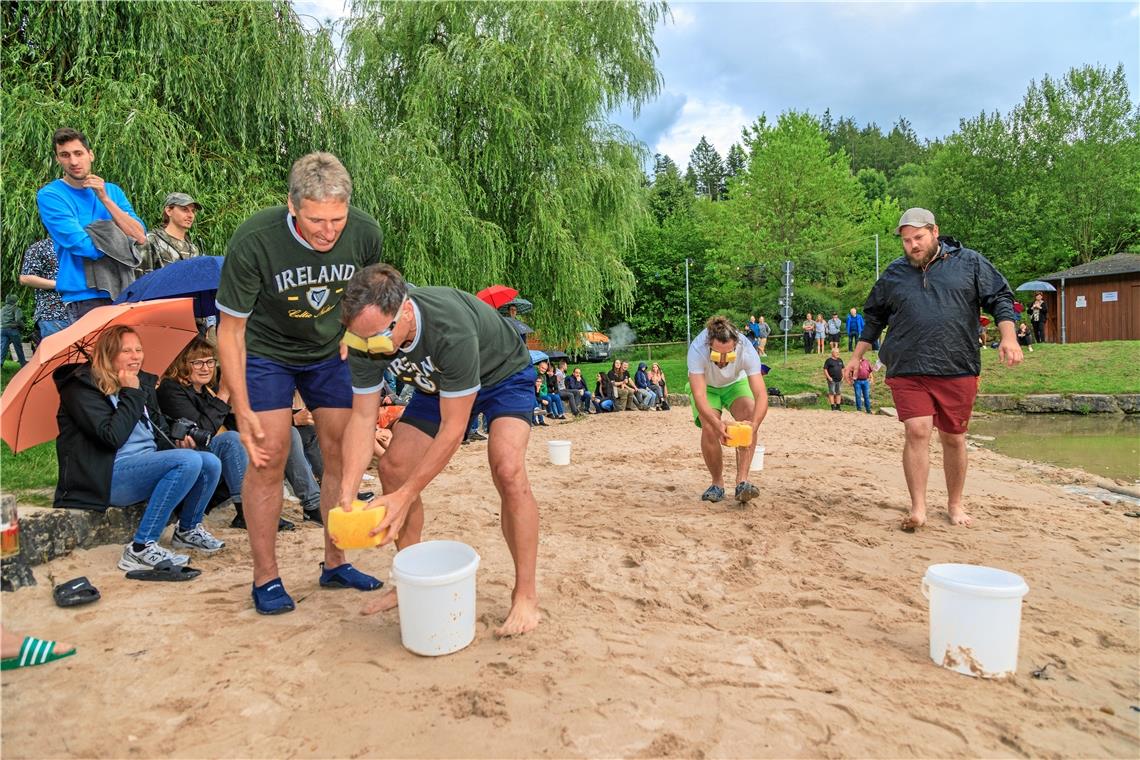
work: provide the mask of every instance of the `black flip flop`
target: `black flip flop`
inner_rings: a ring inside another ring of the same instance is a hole
[[[78,577],[56,586],[53,591],[53,597],[58,607],[70,607],[79,606],[95,602],[101,598],[100,592],[92,585],[86,577]]]
[[[185,566],[174,565],[170,560],[162,560],[151,569],[127,571],[126,578],[134,580],[149,581],[175,582],[188,581],[201,575],[201,570]]]

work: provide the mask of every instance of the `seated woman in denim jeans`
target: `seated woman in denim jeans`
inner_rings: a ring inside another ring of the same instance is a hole
[[[238,434],[226,390],[214,391],[217,378],[217,360],[214,344],[199,336],[194,338],[167,370],[157,392],[160,409],[169,420],[187,420],[195,424],[210,440],[204,446],[221,460],[223,481],[234,503],[236,514],[231,527],[245,529],[241,490],[248,464],[248,456]],[[305,455],[300,433],[293,426],[291,444],[285,470],[286,478],[300,502],[308,520],[320,523],[320,489]],[[294,530],[294,524],[281,518],[277,530]]]
[[[117,567],[126,571],[151,569],[163,561],[185,566],[190,557],[169,551],[157,543],[176,505],[185,502],[173,536],[172,546],[214,554],[226,545],[208,532],[202,523],[202,515],[221,474],[221,464],[215,454],[194,450],[189,437],[170,441],[169,429],[158,406],[155,388],[158,378],[141,370],[144,352],[138,334],[125,326],[114,326],[104,331],[94,344],[90,364],[66,364],[52,373],[62,402],[57,416],[60,432],[56,442],[59,476],[53,505],[104,511],[110,506],[126,506],[146,500],[146,508],[131,543],[125,547]]]

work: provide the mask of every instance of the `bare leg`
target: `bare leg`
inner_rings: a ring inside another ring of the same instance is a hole
[[[973,518],[963,509],[962,499],[968,464],[965,434],[950,434],[940,430],[939,435],[941,440],[943,453],[943,464],[948,494],[948,511],[951,524],[970,526]]]
[[[747,481],[749,469],[757,443],[754,436],[751,445],[745,448],[736,448],[737,467],[736,474],[736,483]],[[751,398],[738,398],[730,405],[730,412],[735,420],[745,422],[751,422],[755,409],[755,401]]]
[[[399,423],[394,426],[392,439],[387,452],[380,460],[379,473],[384,493],[390,493],[398,489],[406,480],[432,441],[431,437],[422,431],[408,424]],[[397,548],[402,549],[419,542],[422,537],[424,516],[422,499],[417,498],[410,508],[406,520],[396,541]],[[393,589],[370,599],[361,612],[366,615],[388,610],[398,606],[397,592]]]
[[[492,422],[489,439],[488,458],[493,480],[501,499],[502,530],[514,562],[515,580],[511,608],[505,621],[495,632],[497,636],[510,636],[525,633],[537,627],[540,619],[536,586],[537,551],[539,530],[538,508],[528,478],[525,465],[525,456],[531,428],[525,421],[510,417],[499,417]]]
[[[324,561],[326,569],[338,567],[346,562],[344,552],[335,546],[329,536],[327,528],[329,512],[336,504],[340,490],[343,459],[341,449],[343,433],[351,416],[351,409],[320,408],[312,410],[324,466],[324,472],[321,483],[320,508],[325,527],[324,532]]]
[[[929,443],[933,426],[933,417],[913,417],[904,422],[905,432],[905,440],[903,454],[903,466],[911,503],[910,515],[902,521],[902,530],[912,530],[925,524],[926,518],[926,504],[925,500],[929,469]]]
[[[703,458],[712,478],[712,484],[724,488],[722,441],[707,427],[701,427],[701,449]]]
[[[281,514],[284,467],[291,441],[291,411],[289,408],[256,413],[265,434],[265,446],[269,453],[269,462],[263,467],[250,466],[246,472],[242,487],[242,504],[247,526],[253,562],[253,581],[255,585],[261,585],[280,576],[275,551],[278,522]]]

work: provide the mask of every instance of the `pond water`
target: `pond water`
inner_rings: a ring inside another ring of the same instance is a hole
[[[986,447],[1003,454],[1023,459],[1082,469],[1106,477],[1140,481],[1140,415],[993,415],[971,420],[969,430],[972,435],[992,436],[995,440],[979,442]]]

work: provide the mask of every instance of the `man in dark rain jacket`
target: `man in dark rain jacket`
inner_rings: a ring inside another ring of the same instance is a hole
[[[901,237],[905,255],[889,265],[872,289],[864,307],[865,326],[851,359],[844,370],[844,380],[851,382],[863,356],[888,325],[891,331],[880,352],[899,418],[905,425],[903,466],[911,502],[910,512],[901,527],[910,531],[926,523],[925,495],[929,466],[929,442],[933,427],[938,429],[942,446],[951,524],[969,526],[972,520],[961,504],[967,466],[965,435],[978,388],[981,360],[975,332],[981,308],[992,314],[1000,332],[999,359],[1009,367],[1022,362],[1023,353],[1016,339],[1012,292],[1007,281],[985,257],[948,237],[940,237],[933,213],[916,207],[904,212],[895,233]]]

